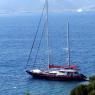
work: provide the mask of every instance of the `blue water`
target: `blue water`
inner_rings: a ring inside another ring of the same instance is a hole
[[[26,63],[30,50],[36,30],[40,16],[40,15],[36,14],[35,15],[9,16],[0,16],[0,95],[24,95],[24,93],[28,91],[29,92],[33,95],[69,95],[71,89],[80,84],[82,82],[68,82],[50,81],[34,79],[25,72],[25,69]],[[50,60],[52,64],[57,64],[62,65],[67,63],[66,46],[66,41],[67,21],[69,15],[70,31],[70,39],[71,55],[71,59],[73,64],[77,64],[80,68],[82,73],[83,73],[88,76],[95,74],[95,19],[95,13],[90,12],[92,13],[75,13],[53,14],[49,15],[49,47],[50,45],[49,50],[51,58]],[[36,64],[37,62],[36,66],[46,68],[47,64],[47,57],[46,40],[44,36],[37,59]],[[40,38],[40,34],[42,30],[42,26],[41,25],[40,31],[37,37],[37,41],[36,42],[35,47],[31,56],[31,60],[29,64],[31,63],[32,64],[33,59],[35,55],[37,47],[37,42],[38,42]]]

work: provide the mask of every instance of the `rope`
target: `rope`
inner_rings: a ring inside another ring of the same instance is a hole
[[[36,33],[35,34],[34,38],[30,51],[29,55],[26,66],[25,65],[25,69],[26,69],[29,63],[30,58],[31,56],[31,52],[32,54],[33,49],[36,39],[39,29],[42,19],[45,7],[45,3],[42,11],[42,14],[39,21]]]
[[[35,58],[33,66],[34,68],[34,64],[35,65],[38,54],[41,44],[42,40],[45,30],[46,22],[44,24],[44,28],[42,32],[40,41],[38,47]]]

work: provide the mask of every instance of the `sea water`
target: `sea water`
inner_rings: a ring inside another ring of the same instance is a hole
[[[31,14],[27,15],[14,15],[0,16],[0,95],[23,95],[27,92],[29,92],[33,95],[69,95],[70,91],[75,87],[81,83],[82,82],[70,82],[50,81],[44,80],[34,79],[25,72],[25,69],[30,50],[32,45],[35,34],[37,30],[38,24],[40,18],[40,14]],[[41,34],[43,30],[43,24],[44,20],[42,20],[36,40],[32,53],[30,57],[29,65],[32,67],[33,64],[35,68],[42,68],[47,69],[47,55],[49,52],[50,58],[50,63],[53,64],[58,65],[62,65],[67,64],[67,23],[69,20],[69,29],[70,49],[70,54],[71,64],[75,64],[79,66],[82,73],[88,76],[90,76],[94,74],[95,70],[95,19],[95,13],[91,12],[87,13],[53,13],[49,15],[49,20],[48,24],[49,36],[48,34],[49,41],[49,45],[47,49],[47,35],[45,31],[44,34],[39,50],[38,55],[37,52],[39,42],[41,38]],[[34,63],[35,55],[37,54],[36,62]]]

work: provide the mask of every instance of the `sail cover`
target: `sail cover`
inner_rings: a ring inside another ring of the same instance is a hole
[[[49,64],[49,68],[58,68],[71,69],[77,69],[79,68],[75,65],[67,66],[69,65],[61,66],[50,64]]]

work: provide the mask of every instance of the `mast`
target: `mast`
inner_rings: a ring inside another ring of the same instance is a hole
[[[67,45],[68,51],[67,49],[68,53],[68,65],[70,68],[70,45],[69,32],[69,22],[67,22]]]
[[[49,45],[49,38],[48,25],[48,0],[45,0],[46,6],[46,31],[47,41],[47,45],[48,57],[48,70],[49,68],[50,58]]]

